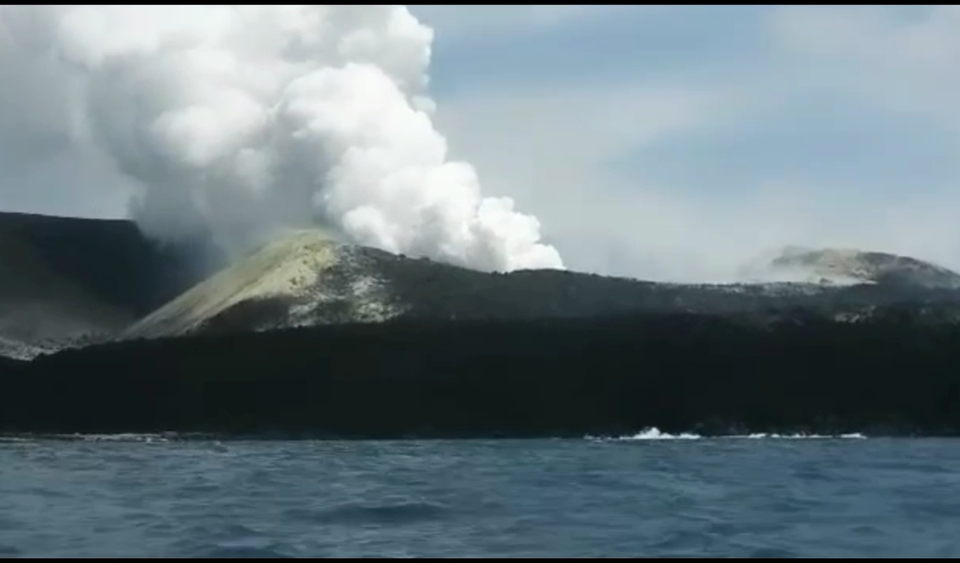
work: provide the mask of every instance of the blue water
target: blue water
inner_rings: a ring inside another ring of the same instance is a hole
[[[629,440],[334,442],[267,442],[165,441],[146,437],[108,440],[9,440],[0,442],[0,556],[637,556],[771,556],[960,557],[960,441],[924,439],[762,438],[675,439],[649,433]]]

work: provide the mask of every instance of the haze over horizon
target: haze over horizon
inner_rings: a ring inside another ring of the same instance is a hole
[[[424,93],[437,104],[432,123],[449,144],[450,158],[474,166],[484,197],[510,196],[521,214],[536,217],[543,243],[554,246],[568,269],[672,281],[729,281],[743,263],[774,248],[789,245],[848,247],[904,254],[960,270],[960,230],[954,217],[960,207],[960,170],[955,163],[960,143],[959,79],[954,62],[960,51],[960,11],[956,7],[640,6],[410,6],[422,26],[409,25],[411,43],[427,49],[422,68],[399,65],[400,53],[380,66],[397,70],[395,78],[430,75]],[[0,209],[93,217],[125,217],[133,188],[108,157],[62,133],[80,117],[48,87],[62,77],[50,74],[50,29],[18,15],[3,7],[0,11],[0,81],[18,86],[0,91]],[[553,264],[526,223],[490,220],[464,239],[454,219],[429,232],[395,198],[390,206],[377,204],[397,228],[377,234],[375,219],[355,229],[360,242],[396,243],[396,251],[424,250],[425,255],[493,268]],[[344,9],[343,29],[365,29],[366,13]],[[354,210],[370,203],[370,193],[329,209]],[[474,216],[453,204],[447,218]],[[453,171],[453,181],[472,186],[469,176]],[[107,33],[102,44],[116,47],[122,40]],[[423,33],[424,25],[433,29],[432,45]],[[98,100],[107,109],[120,98]],[[516,243],[488,245],[485,238]],[[417,233],[402,236],[399,225]],[[36,60],[20,56],[31,48]]]

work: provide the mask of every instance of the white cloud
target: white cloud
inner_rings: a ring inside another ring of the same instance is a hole
[[[447,161],[445,140],[421,108],[420,89],[425,84],[433,34],[402,6],[207,6],[156,7],[0,7],[0,82],[14,85],[0,92],[0,144],[7,161],[0,169],[10,186],[7,195],[29,204],[53,182],[46,172],[65,155],[101,155],[144,190],[129,213],[150,237],[181,241],[209,233],[227,252],[243,252],[281,230],[322,220],[354,243],[436,259],[485,270],[563,267],[556,249],[539,243],[539,222],[515,208],[509,199],[483,197],[472,167]],[[104,181],[88,178],[77,184],[58,175],[66,201],[88,198],[104,201]],[[40,168],[19,165],[32,159]],[[98,168],[107,177],[111,168]]]

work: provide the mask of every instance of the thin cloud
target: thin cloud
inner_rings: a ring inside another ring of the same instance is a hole
[[[441,5],[410,5],[411,11],[435,29],[441,41],[452,40],[463,40],[489,34],[506,35],[528,33],[535,29],[541,31],[568,25],[581,24],[591,21],[601,20],[614,14],[630,13],[635,14],[649,13],[660,8],[656,6],[587,5],[471,5],[463,6]]]
[[[546,233],[558,246],[571,268],[645,278],[684,281],[730,281],[751,259],[784,245],[837,246],[904,253],[960,269],[960,229],[953,218],[960,207],[959,172],[946,161],[919,158],[912,144],[920,140],[946,154],[958,148],[943,132],[956,114],[957,74],[948,65],[960,36],[956,9],[904,14],[877,8],[756,8],[763,13],[744,45],[769,54],[761,60],[744,51],[741,67],[730,73],[732,60],[717,61],[714,73],[702,63],[704,53],[662,53],[680,60],[674,75],[683,77],[685,66],[698,69],[697,80],[679,81],[659,71],[645,74],[635,58],[623,59],[623,72],[586,85],[573,73],[562,84],[554,73],[539,87],[536,69],[529,69],[520,86],[504,85],[491,76],[490,86],[439,98],[440,118],[455,150],[474,162],[490,191],[513,194],[542,219]],[[662,159],[667,157],[684,171],[682,184],[663,174]],[[737,158],[726,162],[716,156],[729,153],[730,144],[738,146]],[[796,162],[799,166],[770,167],[767,162]],[[837,130],[844,130],[844,143],[833,142]],[[690,26],[679,16],[669,25]],[[892,185],[890,178],[913,180]]]

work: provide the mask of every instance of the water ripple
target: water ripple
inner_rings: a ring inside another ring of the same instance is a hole
[[[960,547],[955,524],[960,518],[960,448],[951,440],[786,440],[776,437],[741,439],[675,439],[650,434],[628,440],[456,441],[408,442],[224,442],[174,439],[170,436],[43,440],[26,438],[0,442],[0,557],[403,557],[583,557],[606,556],[825,557],[959,557]]]

